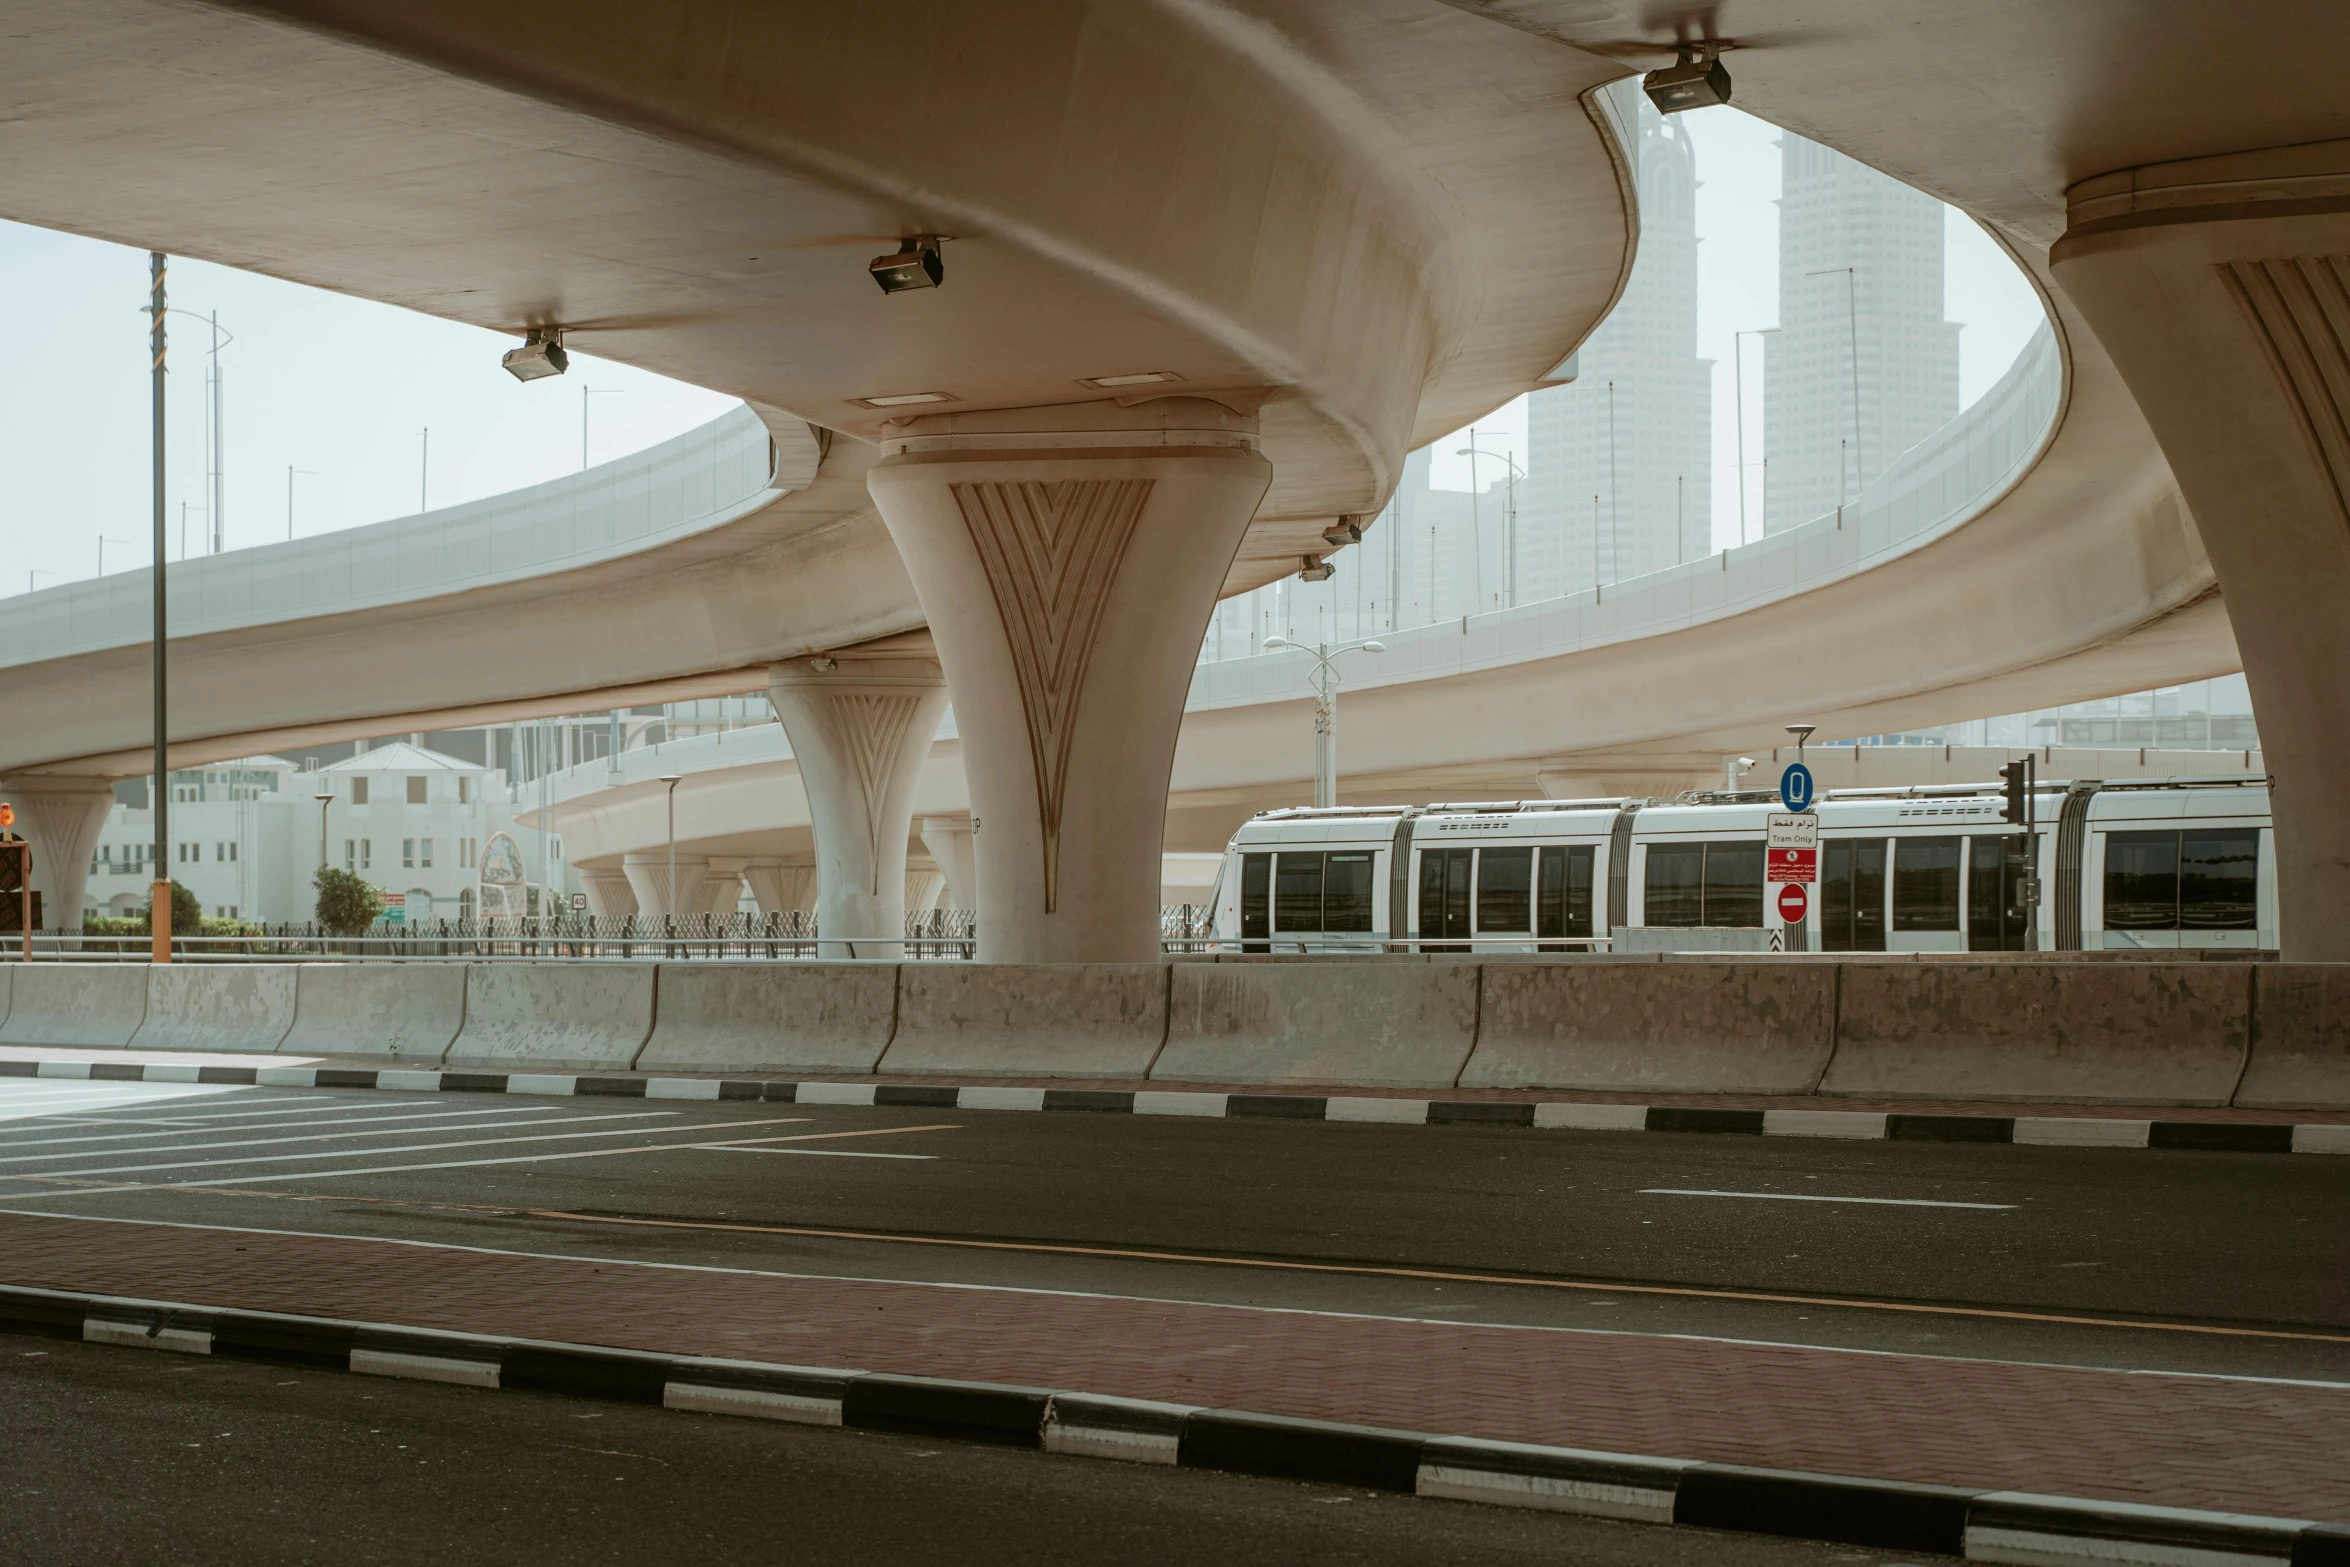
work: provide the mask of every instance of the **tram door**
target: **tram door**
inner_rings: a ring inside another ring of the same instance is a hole
[[[2017,835],[1983,835],[1969,838],[1967,950],[1973,951],[2030,951],[2033,910],[2023,902],[2022,892],[2035,864],[2036,840]]]
[[[1432,947],[1427,944],[1431,939],[1467,938],[1470,934],[1472,848],[1428,849],[1421,853],[1418,910],[1422,950],[1468,950],[1465,946]]]
[[[1242,857],[1240,924],[1243,952],[1270,952],[1271,916],[1270,904],[1272,859],[1271,853],[1246,853]]]
[[[1829,839],[1822,844],[1820,894],[1823,951],[1886,951],[1885,911],[1887,846],[1885,838],[1853,839]]]

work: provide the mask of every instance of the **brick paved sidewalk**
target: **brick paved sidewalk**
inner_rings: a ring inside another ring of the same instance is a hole
[[[658,1351],[975,1379],[1603,1450],[2350,1522],[2350,1388],[1835,1351],[1642,1335],[1425,1322],[975,1287],[938,1286],[488,1254],[432,1245],[0,1215],[0,1282]]]

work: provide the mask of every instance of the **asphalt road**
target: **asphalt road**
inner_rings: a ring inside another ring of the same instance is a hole
[[[501,1564],[784,1562],[998,1564],[1212,1562],[1221,1564],[1519,1562],[1584,1567],[1862,1567],[1905,1559],[1877,1551],[1638,1525],[863,1432],[819,1430],[513,1392],[486,1392],[0,1334],[0,1560],[73,1567],[125,1564]]]
[[[2350,1279],[2338,1247],[2350,1217],[2350,1161],[2316,1156],[2031,1147],[767,1104],[243,1089],[13,1080],[0,1087],[0,1209],[444,1241],[503,1249],[1504,1322],[1688,1333],[1995,1358],[2350,1380]]]

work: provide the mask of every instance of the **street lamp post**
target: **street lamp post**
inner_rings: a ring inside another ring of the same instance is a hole
[[[150,252],[150,280],[152,559],[152,707],[154,791],[153,810],[156,879],[151,886],[150,921],[152,962],[171,962],[172,885],[170,878],[167,645],[168,635],[166,558],[167,512],[165,493],[167,259],[162,252]]]
[[[683,775],[670,774],[659,777],[667,791],[667,858],[665,884],[665,898],[668,908],[665,912],[665,933],[673,935],[676,909],[675,854],[676,839],[675,828],[675,790]]]
[[[332,792],[320,792],[313,797],[321,805],[319,867],[322,870],[328,867],[329,861],[329,835],[328,808],[335,797]]]
[[[1345,653],[1356,651],[1379,654],[1387,650],[1377,639],[1337,644],[1319,643],[1310,648],[1276,635],[1267,638],[1263,646],[1270,652],[1293,648],[1310,653],[1315,662],[1306,679],[1316,698],[1316,768],[1314,805],[1318,808],[1335,807],[1337,780],[1337,689],[1340,679],[1335,660]]]
[[[1507,518],[1505,536],[1505,577],[1506,607],[1515,607],[1517,586],[1517,537],[1514,486],[1524,476],[1524,472],[1509,454],[1496,454],[1478,447],[1473,444],[1460,449],[1455,454],[1470,457],[1472,464],[1472,489],[1473,503],[1475,496],[1475,459],[1481,455],[1503,461],[1507,468]]]

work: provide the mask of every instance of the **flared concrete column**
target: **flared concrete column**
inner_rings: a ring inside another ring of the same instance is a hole
[[[710,861],[703,885],[698,911],[722,918],[731,916],[738,908],[743,887],[742,868],[744,862],[730,859],[724,861],[715,858]]]
[[[763,914],[805,912],[813,910],[816,892],[816,872],[812,863],[796,864],[776,859],[753,859],[745,863],[743,877]]]
[[[2291,961],[2350,961],[2350,813],[2340,808],[2342,779],[2350,774],[2350,140],[2139,167],[2085,181],[2070,190],[2069,230],[2052,252],[2054,277],[2095,330],[2150,422],[2191,510],[2220,585],[2241,653],[2274,786],[2274,835],[2284,956]]]
[[[972,807],[978,885],[979,955],[984,962],[1139,961],[1157,957],[1159,866],[1169,779],[1182,707],[1214,601],[1272,473],[1257,451],[1253,420],[1203,398],[1167,398],[1126,407],[1114,402],[915,418],[889,439],[867,482],[917,589],[951,683]]]
[[[976,863],[969,817],[925,816],[919,823],[920,840],[937,864],[944,879],[943,902],[945,907],[958,910],[975,910],[977,893]]]
[[[580,868],[579,872],[589,901],[590,914],[600,919],[620,919],[638,912],[638,901],[625,870],[619,866],[594,869]]]
[[[811,811],[818,885],[817,926],[826,958],[902,956],[906,857],[914,793],[946,709],[948,687],[936,659],[899,654],[867,657],[844,653],[775,665],[770,672],[770,699],[791,743]]]
[[[945,884],[943,874],[934,867],[909,867],[905,879],[905,907],[909,915],[926,915],[935,908]]]
[[[92,854],[115,798],[111,781],[95,778],[29,775],[0,784],[0,796],[14,804],[18,813],[18,829],[33,847],[33,887],[42,894],[47,927],[79,933]]]
[[[679,853],[675,858],[675,889],[668,886],[670,857],[665,849],[626,852],[623,862],[625,875],[635,895],[639,914],[647,918],[685,917],[702,911],[702,891],[708,869],[706,857]]]

